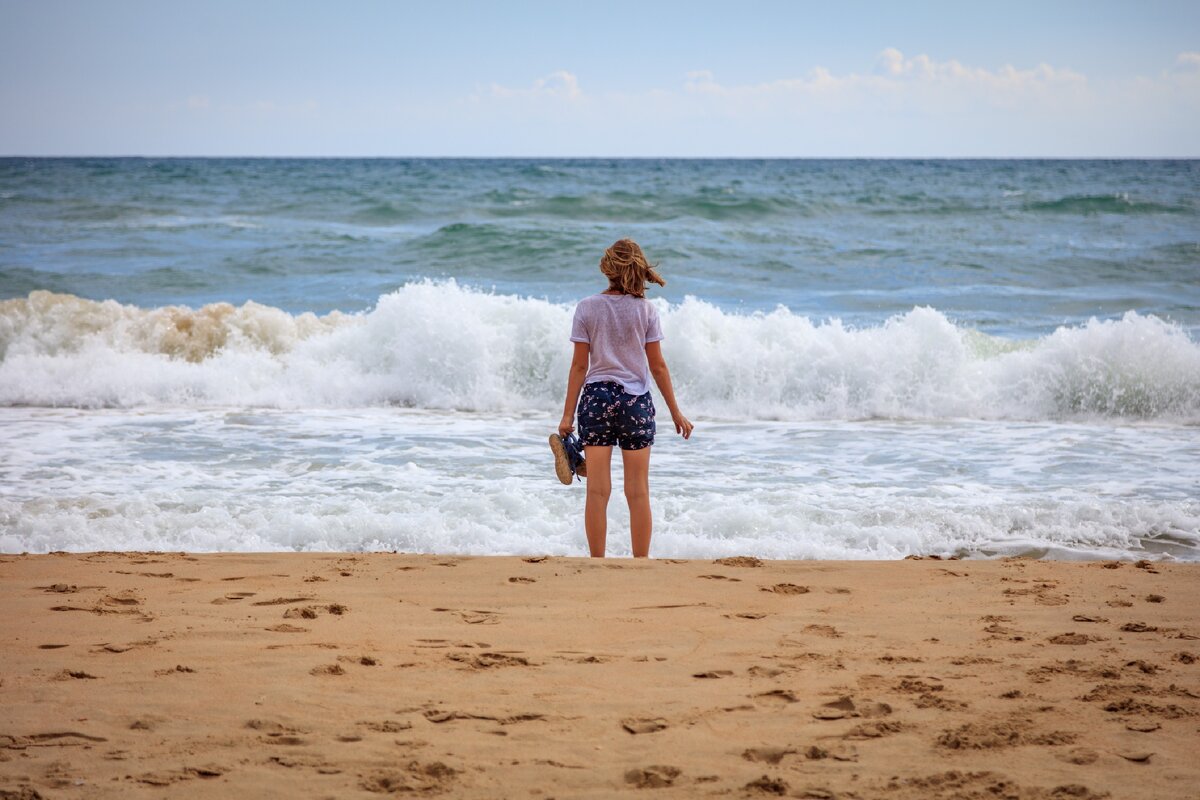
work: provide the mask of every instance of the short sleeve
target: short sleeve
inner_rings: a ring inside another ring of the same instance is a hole
[[[581,305],[577,305],[574,314],[570,339],[571,342],[590,343],[590,338],[585,323]]]
[[[650,312],[648,318],[645,339],[646,344],[664,339],[664,336],[661,327],[658,311],[654,306],[649,305]]]

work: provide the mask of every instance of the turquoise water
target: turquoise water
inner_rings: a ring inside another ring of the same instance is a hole
[[[664,347],[684,409],[699,425],[691,443],[661,433],[655,448],[656,555],[698,557],[744,553],[783,558],[894,558],[913,553],[1196,559],[1200,544],[1200,161],[915,161],[0,159],[0,549],[392,549],[468,553],[583,552],[581,487],[554,483],[544,442],[561,409],[572,303],[604,286],[595,265],[604,248],[619,236],[639,239],[669,282],[653,292],[667,335]],[[625,555],[624,510],[614,501],[611,551]]]
[[[885,161],[70,159],[4,159],[0,161],[0,299],[43,289],[144,306],[253,301],[290,311],[364,310],[406,280],[446,277],[501,292],[568,302],[595,287],[597,255],[617,237],[641,240],[669,279],[663,297],[677,303],[690,293],[726,309],[770,309],[781,303],[796,313],[871,325],[920,305],[933,306],[956,322],[991,333],[1026,336],[1133,309],[1196,328],[1200,319],[1200,161]]]

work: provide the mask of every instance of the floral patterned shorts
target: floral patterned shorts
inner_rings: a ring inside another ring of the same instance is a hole
[[[584,446],[609,446],[618,445],[623,450],[635,450],[647,448],[653,444],[656,430],[655,417],[656,413],[650,391],[638,397],[625,392],[621,384],[609,381],[588,383],[584,388],[577,411],[580,440]]]

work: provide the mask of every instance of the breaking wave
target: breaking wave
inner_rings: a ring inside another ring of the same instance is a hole
[[[499,410],[552,409],[560,402],[569,360],[570,306],[428,280],[404,285],[362,313],[293,314],[261,304],[144,308],[41,291],[0,303],[0,405],[93,407],[162,405],[301,407],[362,407],[392,405],[437,409]],[[935,308],[916,308],[874,327],[852,328],[837,320],[815,321],[781,307],[769,313],[737,314],[691,297],[676,306],[658,300],[667,339],[663,346],[687,412],[731,419],[1049,419],[1122,418],[1200,422],[1200,347],[1184,329],[1155,317],[1129,312],[1119,319],[1095,320],[1032,340],[1006,340],[956,325]]]

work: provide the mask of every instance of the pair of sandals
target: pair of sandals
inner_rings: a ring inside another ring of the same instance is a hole
[[[577,480],[587,475],[582,443],[574,433],[568,434],[565,438],[556,433],[549,435],[549,445],[555,459],[555,470],[560,482],[566,485],[571,485],[573,477]]]

